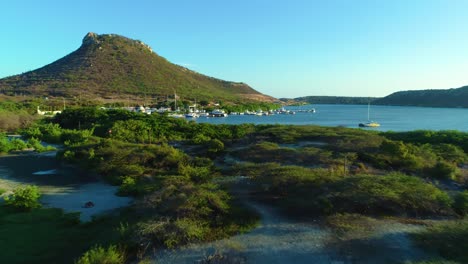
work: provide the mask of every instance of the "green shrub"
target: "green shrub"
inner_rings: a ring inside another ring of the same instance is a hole
[[[36,124],[23,130],[22,129],[22,133],[25,137],[29,138],[33,137],[38,139],[52,143],[60,143],[61,129],[59,125],[55,124],[48,123],[46,124]]]
[[[342,214],[338,213],[327,217],[326,220],[326,224],[331,227],[337,236],[341,239],[350,239],[365,238],[369,236],[376,228],[378,226],[378,222],[374,219],[369,217],[357,214],[348,214],[346,213]]]
[[[397,214],[407,213],[412,214],[452,214],[451,198],[443,191],[417,177],[394,173],[386,175],[365,175],[345,177],[341,174],[328,169],[314,169],[295,166],[279,166],[273,163],[268,164],[246,165],[240,166],[240,175],[247,175],[252,177],[254,182],[258,183],[259,191],[268,193],[278,197],[277,201],[282,207],[291,212],[306,213],[324,213],[328,214],[338,212],[358,213]]]
[[[216,153],[220,152],[224,150],[224,143],[218,139],[212,139],[209,143],[209,147],[208,151],[212,153]]]
[[[127,175],[130,177],[137,177],[142,176],[145,170],[145,168],[137,164],[122,164],[120,168],[118,168],[119,173],[123,175]]]
[[[450,213],[451,207],[451,200],[447,193],[439,189],[433,185],[425,182],[419,178],[400,174],[393,173],[383,176],[376,176],[368,175],[348,177],[328,187],[333,194],[332,202],[338,211],[368,213],[383,213],[400,214],[404,212],[414,214]]]
[[[168,248],[174,248],[188,243],[202,240],[207,231],[209,230],[206,222],[188,218],[181,218],[174,221],[172,221],[165,219],[154,220],[137,224],[136,232],[137,239],[141,239],[145,237],[158,245],[162,245]]]
[[[63,130],[61,136],[61,141],[66,143],[66,145],[71,145],[75,144],[84,143],[91,137],[93,133],[93,129],[89,130]]]
[[[178,219],[173,223],[172,228],[172,235],[166,238],[165,243],[167,247],[171,248],[177,245],[184,244],[195,241],[200,241],[203,237],[207,230],[206,226],[202,222],[194,220],[187,218],[181,218],[183,219]]]
[[[83,254],[75,263],[78,264],[121,264],[125,263],[125,259],[124,255],[115,245],[111,245],[106,249],[100,246],[96,246],[92,248]]]
[[[11,143],[5,135],[0,134],[0,153],[8,153],[11,149],[12,151],[13,147]]]
[[[29,210],[41,207],[41,205],[39,202],[40,194],[37,186],[29,185],[25,185],[27,186],[22,186],[15,189],[11,195],[5,197],[5,201],[7,205],[22,210]]]
[[[189,165],[185,165],[181,164],[179,166],[178,173],[182,175],[188,177],[193,181],[197,183],[205,183],[213,179],[214,176],[210,168],[206,167],[193,167]]]
[[[467,214],[468,214],[468,190],[466,190],[464,191],[459,193],[455,196],[454,201],[453,207],[457,213],[463,216]]]
[[[23,140],[19,139],[14,139],[10,142],[12,146],[13,151],[14,150],[22,150],[27,148],[27,145]]]
[[[193,137],[192,142],[195,144],[204,144],[210,141],[211,139],[210,137],[206,136],[203,134],[197,134]]]
[[[27,144],[31,147],[35,149],[36,151],[41,152],[44,148],[38,139],[34,137],[30,137],[32,138],[29,138]]]
[[[457,221],[445,221],[434,225],[412,235],[418,245],[425,249],[434,251],[438,253],[443,257],[449,260],[461,263],[468,263],[468,254],[467,250],[468,246],[468,219]]]
[[[128,176],[123,178],[122,183],[119,188],[118,194],[119,193],[121,195],[134,195],[136,194],[138,189],[137,188],[136,182],[134,178]]]
[[[460,174],[460,171],[456,165],[445,161],[439,160],[435,165],[430,171],[431,176],[435,178],[441,179],[445,179],[456,180]]]
[[[73,161],[75,157],[75,152],[74,152],[70,150],[66,150],[63,154],[63,159],[67,161]]]

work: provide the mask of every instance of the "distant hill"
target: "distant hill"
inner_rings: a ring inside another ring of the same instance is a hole
[[[77,50],[62,58],[50,64],[38,69],[18,75],[0,79],[0,92],[21,94],[72,97],[81,96],[94,99],[127,98],[131,96],[165,97],[176,92],[178,96],[187,99],[226,101],[274,101],[272,97],[260,93],[244,83],[225,81],[200,74],[184,67],[171,63],[164,58],[156,54],[149,46],[138,40],[133,40],[122,36],[111,34],[98,35],[94,33],[88,33],[84,38],[82,44]]]
[[[437,107],[459,107],[468,108],[468,85],[460,88],[446,89],[428,90],[424,90],[404,91],[396,92],[385,97],[375,100],[372,104],[387,105],[412,106]]]
[[[295,101],[300,103],[319,104],[367,104],[379,98],[371,97],[353,97],[331,96],[304,96],[306,97],[302,97],[294,98]]]

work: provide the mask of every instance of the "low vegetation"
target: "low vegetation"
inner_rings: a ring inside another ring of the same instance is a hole
[[[19,130],[17,129],[25,128],[33,124],[39,117],[33,115],[32,109],[35,103],[31,102],[22,103],[18,103],[9,100],[5,100],[0,102],[0,131],[11,132]]]
[[[6,205],[19,210],[26,211],[41,207],[41,204],[39,203],[39,199],[41,195],[38,190],[37,186],[29,185],[21,186],[14,189],[11,195],[4,197],[5,203]]]
[[[449,260],[461,263],[468,263],[468,257],[466,250],[468,247],[468,219],[462,219],[464,220],[442,222],[434,225],[425,230],[414,235],[416,242],[422,247],[428,250],[432,250]]]
[[[18,138],[9,138],[4,134],[0,133],[0,154],[3,153],[3,154],[8,153],[14,151],[20,151],[29,149],[33,149],[34,151],[41,152],[55,150],[55,148],[49,145],[50,146],[43,146],[39,140],[33,137],[28,139],[26,142],[25,140]]]
[[[331,228],[334,232],[336,238],[341,240],[352,239],[364,239],[374,232],[377,228],[379,222],[373,218],[369,217],[359,214],[337,213],[338,214],[331,215],[326,218],[326,222],[327,226]]]
[[[39,146],[41,141],[64,144],[64,148],[56,154],[60,160],[102,176],[106,181],[119,187],[118,195],[134,196],[136,200],[129,213],[106,217],[102,223],[97,220],[89,224],[74,223],[67,226],[70,216],[56,213],[45,228],[80,230],[88,224],[90,229],[101,227],[104,223],[110,225],[103,229],[108,237],[84,232],[75,238],[80,246],[75,249],[65,249],[80,263],[132,261],[142,258],[151,251],[218,239],[247,231],[257,224],[258,216],[244,205],[241,199],[228,188],[226,176],[244,176],[248,179],[251,198],[280,207],[291,216],[319,217],[342,238],[364,236],[372,232],[377,218],[389,216],[405,219],[409,217],[450,219],[443,226],[436,225],[415,237],[423,248],[431,236],[438,236],[442,242],[446,237],[442,231],[463,233],[464,220],[458,222],[457,230],[452,222],[466,215],[468,207],[465,134],[451,131],[402,133],[381,133],[354,129],[308,126],[254,125],[217,125],[203,124],[157,115],[146,115],[118,110],[102,110],[95,108],[69,109],[49,120],[45,119],[22,130],[25,140],[0,140],[0,146],[7,151],[30,146]],[[26,212],[4,211],[3,216],[8,217],[22,213],[24,218],[32,218],[42,212],[56,212],[32,207]],[[439,245],[438,251],[455,252],[450,260],[463,262],[466,256],[458,248],[451,251]],[[465,243],[459,236],[453,237],[453,248]],[[44,260],[55,262],[63,259],[44,256]],[[118,254],[125,249],[125,256]],[[85,234],[90,240],[85,242]]]
[[[468,103],[464,99],[468,94],[468,86],[463,86],[463,87],[452,89],[438,89],[424,90],[402,91],[396,92],[389,95],[385,97],[377,99],[373,102],[374,104],[389,105],[412,106],[435,107],[451,107],[458,108],[462,107],[464,108],[468,107]]]
[[[120,220],[124,221],[125,217],[120,217],[121,219],[104,218],[88,223],[83,224],[79,222],[79,218],[77,214],[64,214],[61,210],[57,209],[43,208],[26,211],[18,211],[6,206],[0,206],[0,245],[4,251],[0,255],[0,263],[70,263],[76,259],[92,245],[97,244],[106,245],[120,241],[120,237],[117,230]]]
[[[114,245],[112,245],[107,248],[103,248],[102,246],[96,246],[85,252],[79,259],[75,264],[121,264],[125,263],[125,259],[121,249],[118,248]]]
[[[344,176],[343,172],[336,172],[332,170],[307,168],[296,166],[283,166],[273,163],[267,163],[259,165],[249,164],[237,168],[239,174],[251,176],[258,184],[259,190],[290,212],[313,215],[319,213],[329,214],[334,213],[350,213],[395,215],[408,214],[413,215],[452,214],[450,196],[433,185],[425,182],[419,178],[397,173],[392,173],[385,175],[354,175]]]

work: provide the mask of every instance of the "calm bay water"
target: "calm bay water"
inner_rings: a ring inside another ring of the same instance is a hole
[[[369,128],[373,130],[388,131],[407,131],[423,129],[434,130],[451,130],[468,131],[468,109],[456,108],[440,108],[418,107],[390,106],[371,106],[370,116],[372,120],[381,124],[380,128]],[[294,106],[284,108],[294,111],[315,108],[317,113],[299,112],[294,115],[250,116],[244,115],[232,115],[222,118],[210,118],[202,117],[197,119],[197,122],[203,123],[222,124],[240,124],[244,123],[267,124],[319,125],[324,126],[340,126],[353,128],[357,128],[359,123],[367,121],[367,105],[317,105]]]

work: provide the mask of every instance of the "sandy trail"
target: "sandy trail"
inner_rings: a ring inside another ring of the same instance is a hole
[[[388,220],[381,222],[377,231],[365,239],[341,241],[336,239],[332,232],[316,221],[310,220],[306,222],[293,220],[281,214],[274,208],[254,201],[250,198],[245,178],[240,177],[244,184],[238,184],[233,190],[233,194],[250,207],[259,213],[261,217],[261,224],[249,233],[237,235],[230,238],[208,243],[190,245],[173,251],[165,250],[156,252],[153,257],[154,263],[198,263],[206,257],[215,253],[221,253],[229,257],[233,263],[257,263],[261,264],[290,263],[401,263],[407,261],[414,261],[430,259],[435,256],[427,254],[414,246],[409,238],[409,233],[414,232],[423,228],[418,226],[403,224]]]
[[[80,221],[90,221],[93,217],[110,211],[114,209],[126,206],[133,200],[128,197],[121,197],[114,195],[117,191],[117,187],[109,185],[73,168],[69,167],[63,167],[55,158],[55,152],[48,153],[19,155],[13,155],[0,157],[0,188],[7,190],[7,194],[19,185],[28,184],[33,184],[38,186],[42,196],[40,201],[46,207],[61,208],[66,212],[80,212]],[[94,203],[94,207],[88,208],[83,207],[85,203],[90,201]]]

